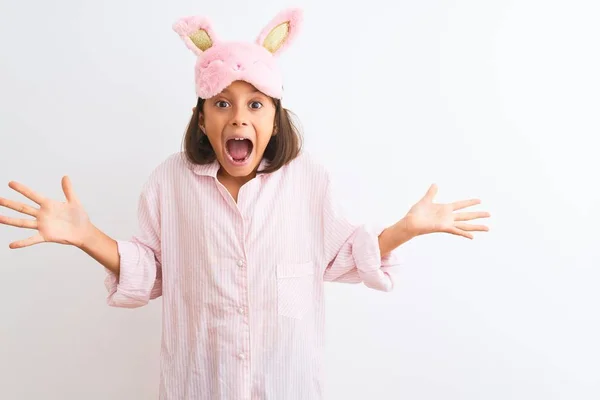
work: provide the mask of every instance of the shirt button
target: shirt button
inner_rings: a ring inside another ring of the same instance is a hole
[[[242,259],[238,260],[238,263],[237,263],[239,267],[244,267],[245,263],[246,262]]]
[[[246,359],[246,355],[243,353],[241,353],[237,356],[241,359],[244,360]]]
[[[245,312],[244,308],[240,307],[238,310],[240,314],[244,314]]]

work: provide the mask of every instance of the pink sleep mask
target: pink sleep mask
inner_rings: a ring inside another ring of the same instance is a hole
[[[278,56],[288,48],[297,35],[302,22],[303,15],[301,9],[291,8],[280,12],[267,24],[253,42],[244,42],[222,41],[215,32],[209,19],[202,16],[195,16],[180,18],[173,26],[174,31],[179,35],[186,45],[197,57],[195,68],[195,85],[196,93],[199,98],[208,99],[218,94],[233,82],[237,80],[243,80],[253,85],[259,90],[267,95],[277,99],[281,99],[283,92],[282,74],[277,63]]]

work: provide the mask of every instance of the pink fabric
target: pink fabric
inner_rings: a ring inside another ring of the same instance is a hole
[[[174,154],[158,166],[145,184],[139,203],[139,233],[127,241],[117,242],[121,260],[120,281],[109,271],[106,281],[110,306],[135,308],[145,305],[152,299],[161,298],[163,313],[159,398],[164,400],[187,399],[227,400],[232,399],[323,399],[324,281],[362,283],[371,288],[384,291],[393,290],[392,273],[398,265],[395,253],[382,259],[379,252],[377,237],[381,229],[354,225],[344,219],[334,201],[327,171],[304,152],[300,157],[276,172],[256,177],[241,188],[237,204],[216,178],[218,163],[197,167],[186,163],[183,154]]]
[[[223,41],[216,33],[210,20],[203,16],[193,16],[181,18],[173,24],[173,29],[181,38],[185,44],[197,57],[195,68],[195,84],[197,97],[207,99],[219,93],[233,82],[237,80],[242,80],[252,84],[265,94],[280,99],[283,92],[283,82],[282,75],[276,60],[280,54],[286,50],[298,35],[303,19],[303,14],[301,9],[291,8],[280,12],[265,26],[253,42],[231,42]],[[263,42],[272,29],[284,22],[289,22],[289,35],[281,47],[272,53],[263,46]],[[214,44],[204,52],[192,42],[189,36],[203,28],[208,34]]]

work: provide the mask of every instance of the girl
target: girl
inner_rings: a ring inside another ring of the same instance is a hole
[[[0,198],[0,205],[34,217],[30,219],[0,217],[0,223],[37,230],[30,238],[9,244],[14,250],[46,241],[76,246],[98,261],[107,271],[108,304],[119,307],[140,307],[161,296],[163,301],[160,399],[321,399],[323,393],[324,281],[360,283],[377,290],[393,290],[392,270],[396,264],[392,251],[413,237],[440,231],[472,238],[472,231],[487,231],[487,226],[466,224],[468,220],[489,217],[487,212],[454,212],[479,203],[477,199],[445,204],[432,203],[437,188],[433,185],[399,222],[383,230],[351,225],[334,206],[328,172],[300,149],[300,136],[281,102],[282,82],[276,59],[298,34],[302,15],[296,8],[280,12],[251,43],[221,41],[204,17],[184,17],[173,26],[189,49],[197,55],[195,74],[197,101],[184,141],[184,151],[170,156],[154,170],[144,186],[139,203],[140,233],[128,240],[113,240],[91,223],[67,176],[61,179],[66,202],[53,201],[14,181],[8,185],[40,206],[36,207]]]

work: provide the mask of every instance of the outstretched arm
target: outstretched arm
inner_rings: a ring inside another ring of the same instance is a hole
[[[74,246],[81,249],[109,270],[115,274],[119,275],[119,255],[117,249],[117,242],[101,231],[91,223],[83,206],[75,193],[69,178],[66,176],[62,178],[62,187],[66,200],[61,202],[50,199],[34,191],[28,187],[18,182],[11,181],[8,186],[40,206],[34,207],[12,200],[0,198],[0,205],[34,218],[13,218],[0,215],[0,224],[9,225],[38,231],[37,233],[25,239],[10,243],[9,247],[14,250],[42,243],[55,243]]]
[[[372,229],[365,226],[356,226],[349,223],[336,205],[331,195],[331,190],[328,185],[325,197],[323,220],[324,228],[325,258],[328,264],[324,276],[324,280],[347,283],[363,283],[368,287],[384,291],[392,291],[394,282],[391,273],[399,263],[394,253],[396,248],[417,236],[439,232],[448,233],[472,239],[474,231],[489,231],[486,225],[472,225],[465,222],[473,219],[490,217],[489,212],[454,212],[480,203],[479,199],[464,200],[446,204],[438,204],[433,202],[437,189],[437,185],[431,185],[425,196],[414,205],[402,219],[385,229]]]
[[[78,247],[105,267],[108,275],[105,281],[108,292],[108,303],[113,306],[122,307],[137,307],[145,305],[148,301],[162,295],[162,276],[160,252],[160,239],[159,202],[156,186],[150,182],[146,184],[139,200],[139,217],[141,232],[128,241],[118,241],[108,236],[91,223],[82,205],[74,191],[69,178],[65,176],[61,181],[66,200],[61,202],[49,199],[18,182],[10,182],[9,187],[36,203],[39,207],[31,206],[12,200],[0,198],[0,205],[34,218],[14,218],[0,215],[0,224],[9,225],[38,231],[28,238],[10,243],[10,248],[17,249],[43,243],[56,243]]]

